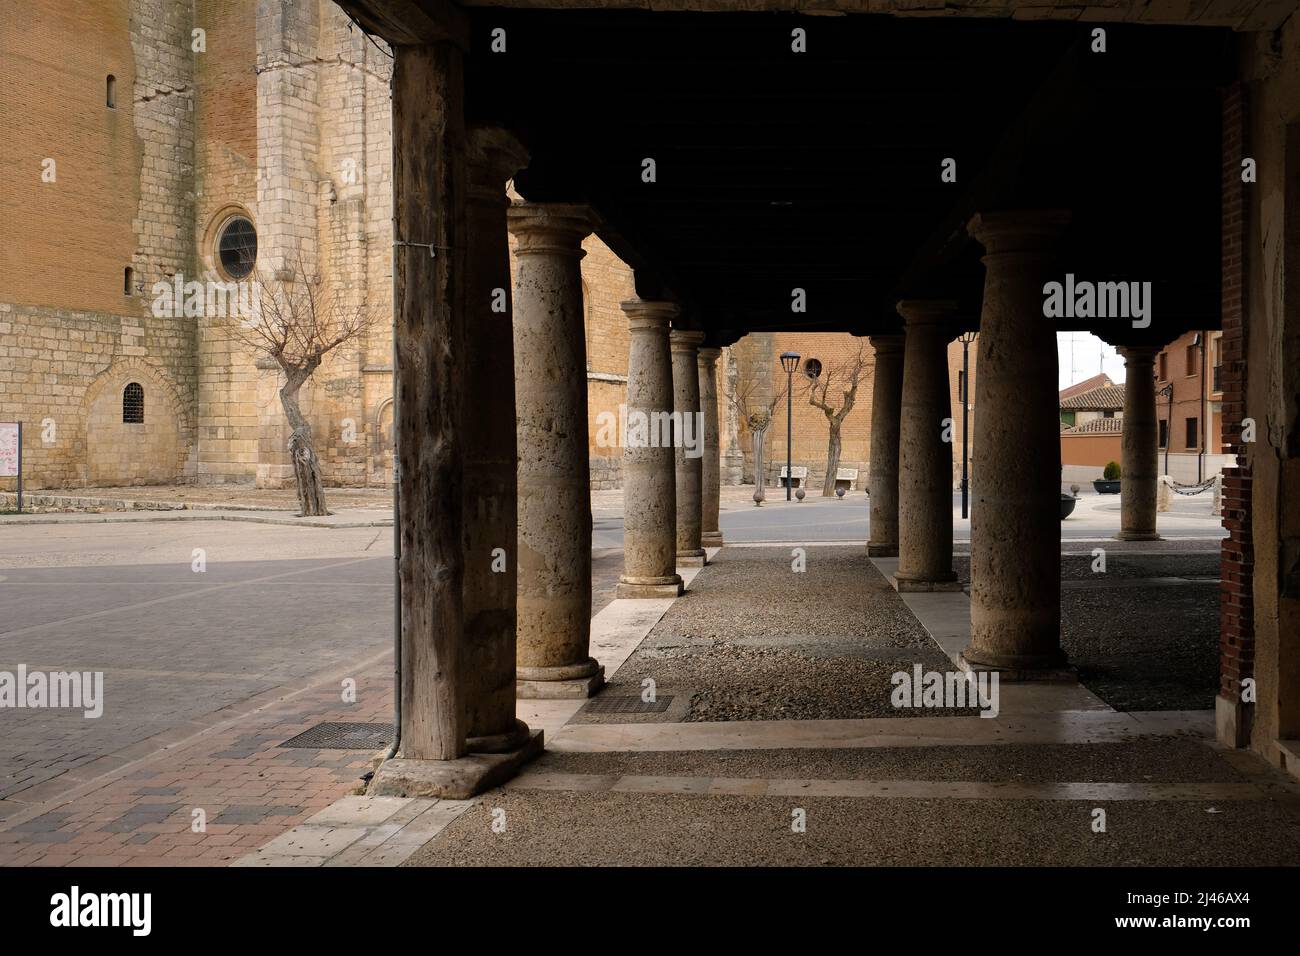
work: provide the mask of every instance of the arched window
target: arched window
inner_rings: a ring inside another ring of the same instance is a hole
[[[111,109],[115,109],[116,105],[116,80],[114,75],[108,75],[106,79],[106,106]]]
[[[123,423],[144,423],[144,394],[142,386],[138,383],[133,382],[127,384],[123,392]]]
[[[234,216],[222,226],[217,242],[217,253],[222,271],[231,279],[241,280],[250,275],[254,268],[257,254],[257,235],[254,227],[250,220],[242,216]]]

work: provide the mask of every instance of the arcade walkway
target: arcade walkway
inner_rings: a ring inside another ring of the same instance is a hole
[[[809,546],[804,571],[793,571],[791,548],[727,546],[689,580],[687,593],[675,601],[615,600],[593,619],[593,650],[607,669],[608,685],[593,701],[520,701],[520,717],[546,730],[547,752],[511,781],[468,802],[351,796],[242,861],[243,865],[802,865],[925,864],[1252,865],[1300,863],[1300,786],[1252,757],[1215,746],[1211,710],[1117,711],[1079,684],[1002,684],[995,718],[981,719],[972,708],[895,709],[890,700],[893,673],[953,669],[946,656],[859,547]],[[630,713],[653,680],[657,706]]]

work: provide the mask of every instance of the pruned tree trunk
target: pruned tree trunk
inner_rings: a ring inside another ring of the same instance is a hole
[[[756,506],[760,506],[765,499],[765,476],[764,447],[767,428],[752,430],[755,477],[756,489],[753,496]]]
[[[286,382],[279,392],[283,409],[292,429],[288,444],[288,450],[294,473],[302,517],[329,515],[325,500],[320,462],[314,447],[311,427],[301,410],[298,399],[300,388],[314,369],[288,369],[286,373]]]
[[[841,420],[835,417],[829,417],[829,434],[827,458],[827,469],[824,481],[822,493],[822,497],[833,497],[835,492],[836,480],[841,454]]]

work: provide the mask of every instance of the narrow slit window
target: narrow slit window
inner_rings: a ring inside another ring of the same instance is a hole
[[[111,109],[116,109],[116,80],[115,76],[110,74],[106,78],[106,106]]]
[[[123,394],[123,423],[136,424],[144,422],[144,394],[142,386],[138,383],[133,382],[126,385]]]
[[[127,267],[124,269],[123,292],[124,295],[129,296],[133,295],[134,277],[134,271],[132,267]]]

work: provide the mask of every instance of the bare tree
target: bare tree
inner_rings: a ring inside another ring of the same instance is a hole
[[[761,505],[765,499],[764,456],[766,434],[773,421],[775,410],[786,397],[788,387],[787,376],[781,376],[781,385],[765,397],[761,384],[750,367],[737,362],[737,374],[731,400],[740,420],[744,423],[752,438],[756,489],[753,497],[756,505]]]
[[[288,449],[294,472],[302,516],[327,515],[319,457],[315,449],[311,425],[301,411],[299,391],[321,365],[327,354],[348,342],[361,338],[377,322],[377,313],[365,307],[344,305],[340,289],[329,294],[318,277],[309,275],[300,259],[294,266],[272,276],[258,275],[252,316],[229,316],[225,323],[232,339],[250,350],[275,360],[284,378],[279,393],[282,407],[291,428]]]
[[[842,448],[841,430],[843,422],[854,408],[859,385],[868,376],[868,360],[864,345],[859,344],[857,354],[847,360],[825,369],[821,376],[809,380],[809,403],[823,412],[828,422],[829,430],[826,472],[822,492],[823,497],[833,497]],[[842,398],[838,407],[833,407],[828,398],[833,382],[841,389]]]

